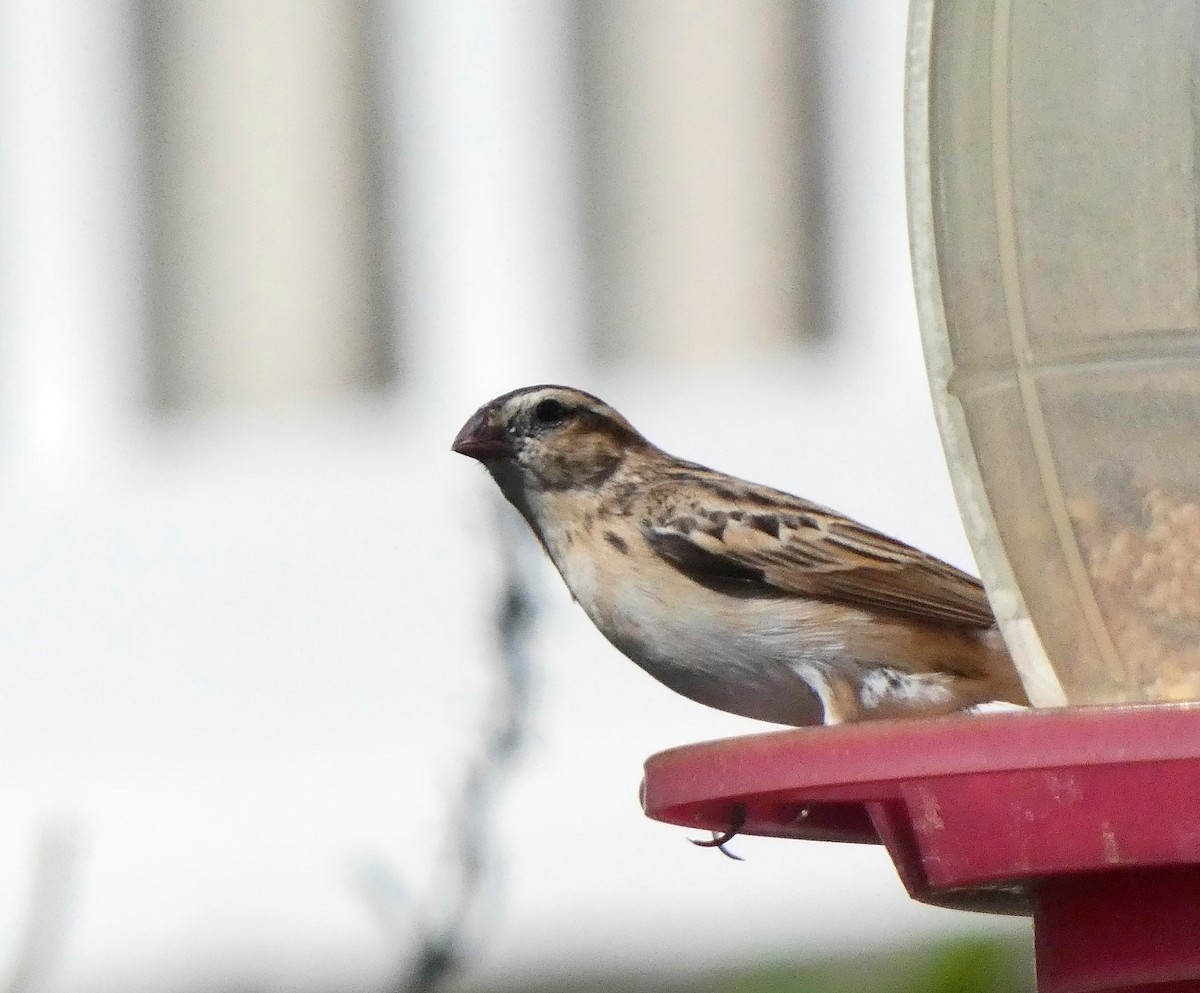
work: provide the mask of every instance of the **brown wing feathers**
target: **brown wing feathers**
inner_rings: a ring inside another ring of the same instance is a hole
[[[673,567],[699,583],[753,596],[806,596],[904,615],[920,620],[981,628],[995,623],[981,585],[974,578],[922,552],[853,521],[782,493],[746,484],[747,492],[734,495],[742,507],[768,503],[788,505],[788,511],[742,511],[716,495],[694,492],[683,513],[677,506],[644,522],[643,531],[651,548]]]

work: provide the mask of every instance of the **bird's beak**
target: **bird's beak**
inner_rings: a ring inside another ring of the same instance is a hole
[[[513,449],[503,429],[493,421],[491,408],[485,407],[479,410],[465,423],[452,444],[452,451],[485,462],[513,456]]]

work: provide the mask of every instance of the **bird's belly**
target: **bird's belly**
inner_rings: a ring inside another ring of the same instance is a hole
[[[619,577],[599,590],[597,595],[579,601],[601,632],[621,651],[649,673],[675,691],[704,704],[759,719],[791,724],[820,724],[823,714],[821,699],[827,692],[827,672],[836,665],[842,649],[836,632],[822,625],[817,611],[803,601],[774,601],[732,598],[692,585],[673,598],[670,590]]]

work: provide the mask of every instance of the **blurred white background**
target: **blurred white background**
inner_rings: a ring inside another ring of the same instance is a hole
[[[927,396],[909,274],[901,165],[905,4],[897,2],[440,0],[346,3],[329,0],[2,0],[0,21],[0,771],[0,968],[50,991],[383,988],[403,963],[427,913],[465,765],[477,747],[493,678],[489,641],[499,571],[495,498],[481,469],[447,449],[456,429],[483,400],[522,384],[562,381],[600,393],[665,449],[830,505],[969,568]],[[472,984],[612,970],[675,972],[898,945],[954,931],[1024,927],[911,905],[882,850],[738,839],[739,864],[687,844],[685,832],[645,820],[636,801],[642,759],[676,743],[765,729],[674,697],[609,648],[536,558],[537,620],[529,738],[500,795]],[[396,903],[380,914],[379,866],[394,874]],[[31,913],[42,941],[26,947]]]

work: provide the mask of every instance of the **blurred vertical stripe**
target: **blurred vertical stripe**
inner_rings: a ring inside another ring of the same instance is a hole
[[[602,359],[618,362],[633,354],[702,362],[751,351],[813,342],[827,334],[827,277],[822,250],[826,237],[826,203],[823,46],[825,12],[815,0],[741,0],[737,3],[688,0],[588,0],[577,5],[577,61],[591,278],[594,352]]]
[[[391,283],[386,95],[378,54],[382,2],[371,0],[183,0],[171,3],[139,0],[142,67],[151,398],[160,410],[220,406],[302,405],[391,384],[397,371]]]

